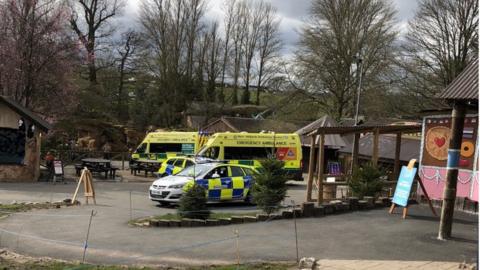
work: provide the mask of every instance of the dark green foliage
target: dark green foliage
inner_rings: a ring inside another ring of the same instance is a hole
[[[275,211],[278,207],[281,201],[285,198],[287,190],[286,184],[287,180],[285,171],[283,168],[285,162],[277,160],[273,157],[271,157],[261,162],[263,168],[259,174],[255,175],[255,182],[252,193],[253,200],[265,213],[269,214]]]
[[[241,104],[250,104],[250,93],[248,89],[246,88],[245,88],[242,93],[241,98]]]
[[[374,196],[378,194],[382,190],[383,186],[382,176],[384,176],[384,172],[377,167],[370,163],[367,164],[355,169],[351,179],[350,178],[349,184],[354,196],[361,198],[365,196]]]
[[[184,193],[180,200],[178,210],[177,208],[178,213],[182,218],[203,219],[207,219],[210,215],[210,211],[208,210],[206,205],[207,201],[206,195],[206,191],[201,185],[194,184],[188,191]]]

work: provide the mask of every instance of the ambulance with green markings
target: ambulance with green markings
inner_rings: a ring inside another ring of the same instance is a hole
[[[223,133],[216,133],[210,137],[203,147],[199,151],[197,155],[206,158],[228,161],[229,164],[235,164],[252,166],[261,171],[261,166],[260,161],[265,159],[274,154],[276,158],[285,162],[284,168],[289,179],[299,181],[303,181],[302,170],[302,154],[301,143],[299,135],[294,133],[289,134],[283,133],[245,133],[247,132],[235,133],[225,132]]]

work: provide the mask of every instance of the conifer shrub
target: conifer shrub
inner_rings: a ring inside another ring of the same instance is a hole
[[[284,162],[271,157],[261,162],[262,168],[259,173],[254,176],[255,181],[252,192],[252,195],[254,203],[267,214],[271,214],[278,209],[280,204],[285,198],[287,192],[287,188],[286,181],[287,183],[286,173],[283,168]]]
[[[179,202],[179,206],[177,209],[178,215],[183,218],[200,219],[206,219],[210,217],[210,212],[207,208],[207,204],[206,189],[199,185],[195,184],[183,194]]]

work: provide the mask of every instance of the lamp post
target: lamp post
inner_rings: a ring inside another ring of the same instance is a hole
[[[358,76],[358,83],[356,95],[356,103],[354,119],[354,126],[357,126],[358,122],[359,109],[360,101],[360,96],[362,83],[363,67],[362,60],[364,60],[360,57],[360,53],[353,58],[356,60],[356,69]],[[356,150],[358,147],[359,136],[355,133],[353,142],[352,146],[352,150],[351,173],[353,174],[354,167],[358,161],[354,160],[354,156],[355,156],[355,160],[358,154]]]

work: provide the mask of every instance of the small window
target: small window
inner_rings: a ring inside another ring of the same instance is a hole
[[[160,153],[173,152],[178,153],[182,152],[182,144],[174,143],[150,143],[150,147],[149,152],[152,153]]]
[[[179,167],[183,167],[184,159],[178,159],[174,164],[174,166]]]
[[[208,148],[203,150],[198,154],[201,156],[208,158],[214,159],[218,159],[219,154],[220,150],[220,148],[218,147],[210,147]]]
[[[146,152],[147,144],[145,143],[143,143],[139,146],[138,147],[135,152],[141,154],[142,154]]]
[[[168,159],[166,163],[169,165],[175,164],[173,163],[177,160],[175,159],[169,159],[169,161]]]
[[[207,179],[211,179],[218,178],[228,177],[228,170],[226,166],[223,166],[215,168],[208,173],[205,178]]]
[[[189,160],[186,160],[186,164],[185,167],[189,167],[194,165],[195,163]]]
[[[255,173],[252,169],[248,168],[242,168],[247,176],[251,176],[255,175]]]
[[[244,176],[244,172],[243,172],[242,168],[236,166],[232,166],[230,167],[231,169],[231,177],[235,177],[242,176],[242,177]]]

